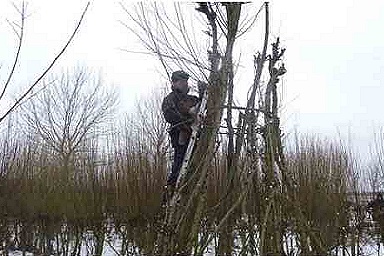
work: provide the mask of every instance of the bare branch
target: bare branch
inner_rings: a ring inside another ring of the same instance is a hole
[[[19,26],[20,31],[18,32],[12,24],[12,23],[8,21],[8,22],[12,28],[19,39],[17,49],[14,60],[13,65],[6,81],[3,89],[0,95],[0,100],[2,99],[4,95],[6,90],[8,87],[12,77],[13,77],[16,66],[18,62],[21,50],[23,39],[24,32],[25,16],[26,9],[26,5],[23,1],[22,6],[22,10],[20,11],[14,4],[14,6],[18,11],[21,16],[21,24],[16,26]],[[1,121],[3,119],[0,119],[0,123]]]
[[[29,95],[39,82],[44,78],[54,65],[57,61],[64,53],[68,47],[69,45],[73,40],[78,31],[86,13],[90,4],[90,2],[88,2],[82,13],[80,18],[73,32],[64,46],[61,50],[55,57],[45,70],[42,73],[32,84],[26,91],[26,92],[19,97],[15,102],[6,112],[0,119],[0,123],[16,108],[20,105],[21,102],[25,99],[27,95]]]

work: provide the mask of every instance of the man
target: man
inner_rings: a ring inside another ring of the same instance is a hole
[[[172,194],[175,187],[187,148],[192,130],[191,127],[194,121],[196,112],[194,110],[199,102],[199,98],[188,94],[189,90],[188,81],[190,75],[181,70],[173,72],[171,77],[172,83],[172,92],[165,97],[162,104],[162,111],[165,119],[171,126],[169,132],[171,140],[171,144],[174,150],[174,157],[171,172],[167,180],[167,187]]]
[[[372,214],[373,220],[378,221],[384,221],[384,201],[382,193],[378,193],[376,196],[376,198],[368,203],[367,207],[368,211]]]
[[[383,195],[381,192],[377,194],[375,199],[369,202],[367,206],[368,211],[370,212],[374,221],[378,224],[381,240],[381,242],[384,242],[384,202]]]

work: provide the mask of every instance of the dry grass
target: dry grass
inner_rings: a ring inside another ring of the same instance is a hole
[[[345,244],[344,238],[347,236],[349,211],[347,193],[349,191],[348,182],[348,174],[351,173],[348,155],[343,151],[341,146],[325,140],[321,140],[313,137],[302,137],[296,141],[295,150],[288,155],[288,166],[296,185],[296,198],[299,202],[293,205],[300,208],[302,216],[296,216],[294,209],[287,210],[287,217],[291,218],[293,222],[298,224],[293,227],[295,233],[297,233],[301,246],[305,252],[309,252],[311,247],[316,247],[315,251],[328,251],[333,247],[341,244]],[[313,240],[314,236],[318,238],[318,241]]]
[[[4,248],[34,246],[41,253],[53,251],[61,255],[75,255],[86,242],[84,235],[87,231],[93,243],[89,251],[96,255],[101,255],[105,241],[114,244],[114,238],[120,238],[123,242],[121,246],[113,247],[122,255],[129,255],[134,248],[141,253],[151,254],[155,249],[156,236],[161,229],[161,202],[166,171],[166,154],[156,155],[156,150],[131,136],[113,136],[107,144],[112,146],[100,152],[95,151],[94,143],[90,143],[84,152],[77,154],[66,168],[62,167],[54,154],[26,142],[10,142],[7,148],[9,156],[1,161],[2,171],[0,187],[0,239]],[[281,246],[287,251],[307,253],[330,251],[334,246],[346,245],[346,238],[349,233],[349,209],[347,194],[350,188],[348,181],[352,166],[349,157],[339,144],[303,136],[296,141],[294,149],[287,152],[288,171],[295,185],[296,202],[290,202],[284,193],[280,194],[282,222],[276,225],[276,231],[282,234]],[[263,181],[259,175],[254,176],[252,185],[241,207],[237,208],[226,223],[225,228],[216,233],[214,229],[228,210],[237,200],[242,190],[242,169],[246,159],[242,159],[238,172],[232,178],[233,184],[228,191],[229,180],[226,170],[225,154],[218,153],[210,168],[207,184],[206,208],[204,210],[204,220],[200,227],[202,237],[213,237],[212,242],[217,251],[222,244],[215,243],[225,234],[233,239],[227,243],[225,250],[241,252],[257,253],[260,245],[260,233],[263,223],[260,213],[266,206]],[[293,207],[300,207],[299,211]]]

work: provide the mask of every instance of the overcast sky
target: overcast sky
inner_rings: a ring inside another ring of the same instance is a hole
[[[364,157],[369,154],[369,145],[373,143],[373,135],[384,123],[384,115],[382,114],[384,90],[384,36],[381,31],[384,23],[384,0],[372,1],[270,1],[272,36],[280,36],[283,46],[287,48],[285,61],[288,72],[283,80],[284,92],[283,126],[286,133],[293,132],[295,126],[300,131],[322,134],[335,138],[340,131],[344,139],[349,135],[355,146]],[[107,83],[120,89],[125,109],[129,110],[138,96],[149,92],[150,88],[164,87],[166,82],[157,71],[156,60],[149,56],[123,52],[118,49],[143,49],[138,42],[119,22],[128,20],[117,1],[96,0],[91,2],[91,6],[79,33],[65,55],[55,68],[77,65],[86,65],[102,72]],[[27,7],[26,35],[17,75],[13,81],[14,86],[24,85],[37,76],[60,49],[74,28],[87,1],[83,0],[32,0]],[[9,70],[17,39],[6,20],[16,21],[18,16],[11,1],[0,0],[0,79],[2,84]],[[262,2],[255,1],[253,7],[260,6]],[[17,7],[21,1],[13,1]]]

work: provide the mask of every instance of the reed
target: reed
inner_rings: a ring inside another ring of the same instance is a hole
[[[349,184],[349,177],[354,168],[348,154],[340,144],[324,139],[305,135],[295,139],[294,149],[287,154],[289,172],[295,183],[295,193],[297,202],[291,205],[291,206],[300,208],[301,215],[295,214],[297,211],[288,205],[286,212],[288,218],[294,225],[291,227],[298,236],[298,242],[303,253],[308,254],[329,252],[335,247],[341,245],[346,245],[346,237],[348,236],[349,216],[350,213],[348,193],[352,190]]]
[[[131,131],[128,127],[120,127],[120,132],[100,139],[99,134],[93,134],[83,147],[67,165],[61,164],[57,155],[42,146],[11,136],[2,150],[5,154],[1,161],[2,171],[0,187],[0,238],[2,249],[19,248],[25,251],[32,250],[37,254],[78,255],[101,255],[109,250],[120,255],[149,255],[156,251],[157,234],[162,231],[162,213],[161,202],[167,166],[168,156],[157,147],[142,138],[147,134],[140,130]],[[281,247],[292,255],[312,255],[350,246],[351,242],[362,245],[362,239],[348,239],[354,231],[351,227],[350,194],[354,189],[350,182],[357,171],[345,147],[335,142],[308,136],[297,136],[293,147],[287,149],[287,174],[295,185],[295,202],[289,201],[283,190],[278,197],[281,202],[281,223],[275,227],[281,236]],[[201,243],[209,241],[209,250],[232,252],[240,255],[248,253],[258,255],[261,244],[263,225],[262,211],[268,207],[262,175],[254,175],[241,206],[235,209],[229,221],[224,222],[224,229],[217,229],[230,206],[235,205],[244,189],[244,178],[247,171],[247,155],[241,156],[237,172],[229,180],[225,151],[218,151],[208,169],[206,200],[202,209],[202,220],[198,226],[199,237],[193,245],[195,253],[208,250]],[[232,240],[223,245],[222,235]],[[228,180],[234,183],[228,191]]]

